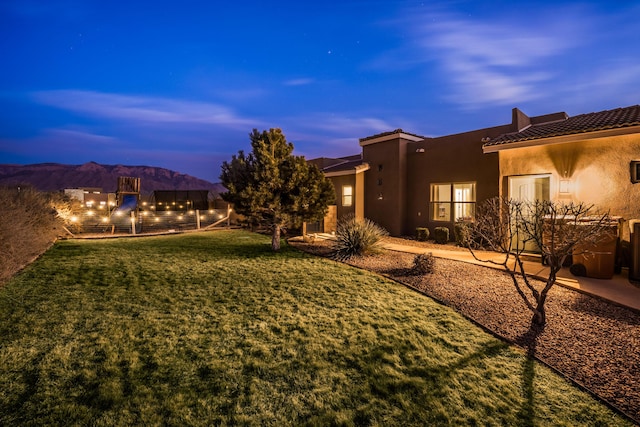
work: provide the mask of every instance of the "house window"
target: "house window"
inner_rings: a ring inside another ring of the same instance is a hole
[[[345,206],[352,206],[353,198],[353,187],[349,185],[342,187],[342,205]]]
[[[631,183],[636,183],[640,182],[640,161],[631,161],[630,164]]]
[[[431,196],[430,200],[431,206],[431,219],[434,221],[441,221],[452,222],[458,220],[470,220],[474,218],[475,214],[476,197],[475,190],[476,185],[474,181],[473,183],[455,183],[431,184]]]

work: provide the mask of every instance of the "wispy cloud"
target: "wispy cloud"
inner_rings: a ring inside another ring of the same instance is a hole
[[[118,140],[117,138],[110,136],[103,135],[81,130],[59,128],[54,129],[46,129],[43,133],[43,137],[53,139],[58,141],[63,140],[86,144],[86,143],[94,145],[111,145]]]
[[[429,67],[430,71],[439,70],[438,78],[442,80],[440,96],[456,104],[471,108],[476,108],[487,105],[502,105],[533,100],[541,96],[540,87],[551,82],[558,77],[553,62],[562,62],[565,53],[579,45],[586,35],[589,19],[579,8],[569,10],[541,10],[527,14],[526,20],[520,16],[506,12],[502,15],[467,17],[439,11],[418,12],[413,9],[401,20],[394,24],[402,27],[403,32],[408,31],[410,36],[405,43],[377,61],[378,67],[391,66],[408,68]]]
[[[38,134],[28,138],[0,140],[0,150],[16,155],[28,155],[34,158],[38,158],[42,161],[59,161],[64,162],[65,156],[73,157],[77,155],[90,152],[100,154],[121,150],[127,147],[126,143],[115,137],[104,135],[81,129],[59,128],[49,128],[43,130]]]
[[[477,106],[485,104],[509,104],[517,100],[521,102],[533,99],[541,95],[536,90],[536,84],[552,79],[553,75],[539,65],[559,54],[567,47],[567,43],[561,37],[555,37],[544,31],[529,32],[525,30],[509,26],[490,25],[454,19],[441,21],[433,27],[434,32],[425,35],[424,40],[427,46],[438,51],[441,59],[441,64],[452,79],[454,90],[450,96],[453,101],[471,106]]]
[[[351,134],[357,135],[360,137],[368,135],[372,133],[387,131],[395,129],[389,123],[384,120],[373,117],[355,117],[347,115],[342,115],[326,113],[320,113],[297,119],[295,121],[306,128],[318,130],[324,132],[335,133],[340,135]]]
[[[340,156],[358,153],[358,142],[360,138],[378,133],[393,130],[399,126],[394,127],[386,121],[375,117],[359,117],[346,114],[342,115],[333,113],[317,113],[304,116],[290,117],[284,120],[285,129],[290,129],[287,133],[287,139],[295,144],[296,152],[310,158],[324,156]]]
[[[294,79],[286,80],[283,84],[286,86],[302,86],[311,84],[315,82],[315,79],[311,78],[296,78],[298,79]]]
[[[207,124],[234,127],[241,126],[245,127],[256,125],[256,121],[248,118],[241,117],[228,108],[217,104],[156,97],[126,95],[77,90],[54,90],[36,92],[31,95],[39,103],[74,112],[81,115],[132,122],[198,124]]]
[[[601,109],[622,107],[639,104],[638,92],[640,94],[640,60],[636,58],[624,58],[616,61],[603,61],[593,66],[588,72],[575,77],[571,85],[567,85],[558,93],[562,94],[565,107],[577,114]]]

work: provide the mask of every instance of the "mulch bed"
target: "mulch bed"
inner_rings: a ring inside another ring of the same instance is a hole
[[[348,264],[384,275],[413,288],[456,310],[498,336],[527,350],[540,360],[640,423],[640,313],[603,300],[558,286],[552,288],[546,303],[547,323],[543,330],[532,332],[531,325],[532,314],[525,306],[508,275],[495,269],[447,259],[437,259],[432,274],[415,275],[410,272],[414,255],[386,250],[378,255],[351,258]],[[331,255],[331,243],[327,241],[308,243],[290,241],[293,246],[310,253],[326,257]],[[431,243],[400,239],[401,243],[424,247],[427,253]],[[387,238],[391,241],[398,238]]]

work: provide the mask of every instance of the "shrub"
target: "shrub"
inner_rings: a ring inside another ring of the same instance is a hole
[[[418,275],[429,274],[433,272],[435,265],[435,258],[432,253],[426,253],[424,254],[419,254],[415,256],[413,262],[412,273]]]
[[[425,241],[429,239],[430,233],[429,229],[424,227],[417,227],[416,230],[416,239],[419,241]]]
[[[449,229],[446,227],[436,227],[434,230],[434,239],[436,243],[441,244],[446,244],[449,240]]]
[[[454,224],[453,232],[454,230],[454,239],[457,245],[460,246],[464,246],[465,236],[465,231],[468,226],[468,222],[459,221]]]
[[[58,236],[65,234],[66,214],[71,215],[70,203],[58,194],[41,193],[28,186],[19,187],[0,187],[0,258],[0,285],[36,257],[43,253],[55,240]]]
[[[386,230],[368,219],[357,219],[353,215],[349,215],[339,221],[337,226],[333,257],[339,260],[345,260],[357,255],[365,255],[376,252],[376,247],[382,237],[388,235]]]

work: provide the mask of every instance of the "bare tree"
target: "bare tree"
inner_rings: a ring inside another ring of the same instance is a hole
[[[537,201],[531,202],[500,198],[489,199],[478,210],[475,221],[462,227],[462,242],[478,261],[501,266],[510,275],[517,291],[527,307],[533,313],[532,324],[541,326],[546,323],[545,303],[550,290],[556,282],[557,274],[571,255],[587,252],[589,247],[615,235],[615,228],[611,226],[613,220],[608,213],[598,213],[594,206],[581,203],[562,204],[550,201]],[[524,254],[532,249],[540,252],[543,260],[549,266],[549,273],[541,290],[537,288],[525,273]],[[478,249],[483,249],[504,255],[498,258],[490,257],[481,253]]]

